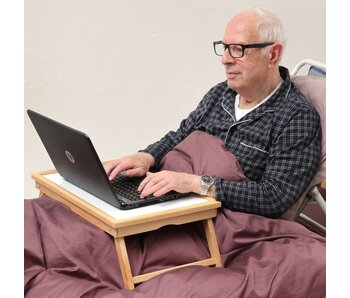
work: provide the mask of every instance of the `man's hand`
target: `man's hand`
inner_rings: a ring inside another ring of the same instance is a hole
[[[112,180],[121,172],[125,171],[126,176],[132,177],[145,175],[149,170],[155,163],[155,158],[151,155],[147,153],[140,152],[133,155],[128,156],[109,162],[104,165],[104,168],[110,180]]]
[[[141,193],[140,197],[143,198],[149,196],[149,195],[160,196],[172,190],[181,193],[188,193],[192,192],[195,193],[200,194],[201,190],[200,180],[200,176],[184,173],[175,172],[171,171],[159,171],[161,172],[152,173],[148,172],[146,177],[141,183],[138,189]],[[210,195],[214,196],[215,194],[214,186],[212,186],[210,190]]]

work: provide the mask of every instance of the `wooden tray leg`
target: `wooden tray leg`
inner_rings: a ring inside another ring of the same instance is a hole
[[[119,237],[121,238],[114,238],[117,253],[121,272],[125,288],[131,290],[135,288],[132,275],[130,264],[129,260],[125,243],[124,237]]]
[[[215,259],[216,263],[216,267],[222,267],[222,265],[220,253],[218,245],[215,231],[213,223],[211,218],[209,219],[203,220],[205,232],[207,239],[209,249],[211,257]]]

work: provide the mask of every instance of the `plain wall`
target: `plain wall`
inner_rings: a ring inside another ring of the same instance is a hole
[[[84,132],[90,136],[101,159],[106,160],[133,153],[162,137],[167,131],[177,129],[179,122],[189,114],[212,86],[226,79],[219,58],[213,52],[212,41],[221,40],[227,22],[237,11],[248,6],[260,6],[278,14],[284,24],[288,39],[286,49],[281,64],[291,70],[301,59],[310,58],[326,63],[325,35],[326,29],[326,4],[324,0],[264,1],[171,1],[159,0],[147,1],[113,0],[24,0],[25,64],[24,108],[37,111]],[[24,111],[24,198],[35,198],[38,193],[30,176],[34,172],[54,168],[38,136]]]

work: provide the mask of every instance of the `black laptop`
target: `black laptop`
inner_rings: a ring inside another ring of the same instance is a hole
[[[65,179],[75,185],[87,191],[110,204],[120,209],[130,209],[166,201],[177,199],[186,195],[172,191],[160,197],[151,196],[141,199],[140,194],[137,189],[144,177],[131,178],[121,174],[114,180],[110,181],[105,171],[90,139],[86,134],[51,119],[29,109],[27,112],[58,173]]]

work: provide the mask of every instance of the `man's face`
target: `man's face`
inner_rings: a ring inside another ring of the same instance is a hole
[[[266,78],[269,59],[268,55],[264,54],[263,49],[250,48],[245,49],[244,56],[240,58],[232,58],[227,49],[222,57],[222,63],[224,66],[226,75],[228,82],[228,86],[240,93],[255,86],[259,86],[264,82]],[[223,42],[227,44],[233,43],[246,44],[262,43],[266,40],[260,40],[255,25],[256,22],[255,17],[247,14],[241,14],[233,18],[227,26],[224,35]]]

